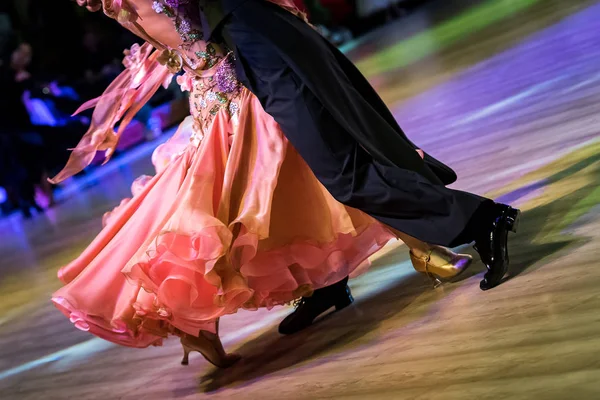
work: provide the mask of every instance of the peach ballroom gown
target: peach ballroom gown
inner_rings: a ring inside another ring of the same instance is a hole
[[[124,59],[126,69],[99,99],[91,101],[81,108],[95,106],[91,127],[73,153],[70,161],[53,182],[64,180],[89,164],[98,150],[105,150],[110,155],[124,126],[158,88],[181,70],[186,72],[177,78],[183,90],[189,90],[191,115],[167,145],[155,152],[156,176],[139,179],[135,185],[135,195],[105,217],[106,226],[80,256],[58,272],[65,285],[53,295],[52,301],[78,328],[115,343],[132,347],[158,345],[171,334],[198,335],[200,330],[215,332],[217,319],[240,310],[281,305],[341,280],[363,266],[367,259],[396,236],[387,228],[365,214],[337,203],[318,181],[284,136],[276,122],[263,110],[258,100],[236,80],[229,53],[217,44],[203,42],[194,0],[163,0],[105,1],[105,12],[148,42],[140,46],[134,46]],[[120,121],[120,129],[115,133],[112,127]],[[181,137],[190,139],[182,145]]]

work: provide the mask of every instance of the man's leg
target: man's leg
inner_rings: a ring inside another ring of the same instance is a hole
[[[429,243],[453,246],[476,241],[481,255],[489,270],[481,284],[481,289],[486,290],[499,284],[507,269],[506,235],[509,230],[513,230],[518,216],[517,211],[476,195],[446,188],[416,172],[376,161],[349,133],[345,124],[336,119],[296,72],[263,35],[254,32],[234,15],[225,26],[225,32],[236,51],[240,79],[259,98],[265,109],[281,126],[284,133],[323,184],[337,200],[349,206],[360,209],[396,229]],[[311,323],[319,309],[333,307],[347,292],[333,289],[334,286],[320,290],[332,294],[315,296],[315,302],[321,302],[319,307],[301,307],[291,316],[293,332]],[[359,111],[367,120],[376,110],[371,107],[365,107]],[[381,125],[381,115],[374,115],[372,119],[378,121],[377,128],[394,130],[393,126]],[[369,130],[369,124],[362,122],[359,128]],[[365,130],[362,135],[368,136],[369,132]]]
[[[337,200],[346,205],[362,210],[395,229],[428,243],[449,246],[462,233],[468,222],[482,205],[493,202],[476,195],[447,188],[437,183],[433,183],[416,172],[380,163],[373,158],[334,117],[283,59],[256,35],[247,34],[242,37],[232,30],[242,81],[260,100],[264,108],[280,125],[287,138],[307,163],[319,180]],[[416,150],[411,150],[417,158]],[[465,238],[466,242],[475,238]],[[384,130],[386,125],[379,125]]]

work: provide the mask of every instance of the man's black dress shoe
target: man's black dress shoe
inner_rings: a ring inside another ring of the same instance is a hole
[[[311,297],[302,297],[297,304],[295,311],[284,319],[279,326],[279,333],[286,335],[296,333],[310,326],[317,317],[324,312],[333,307],[338,311],[352,304],[354,300],[347,284],[349,278],[345,278],[344,280],[324,288],[315,290]]]
[[[480,284],[481,290],[485,291],[493,288],[499,285],[508,271],[509,263],[509,258],[507,240],[509,232],[516,233],[518,227],[521,211],[506,205],[498,204],[494,204],[495,209],[493,213],[492,221],[489,228],[485,229],[481,235],[476,240],[475,248],[479,253],[488,270]]]

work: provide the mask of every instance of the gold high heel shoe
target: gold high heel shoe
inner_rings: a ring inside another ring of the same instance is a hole
[[[425,273],[432,280],[434,288],[439,287],[444,282],[446,282],[456,277],[465,271],[470,265],[473,259],[472,256],[465,254],[457,254],[446,248],[437,246],[433,246],[430,250],[421,256],[417,256],[411,249],[410,256],[414,269],[418,272]]]
[[[211,338],[209,335],[214,335],[201,332],[198,337],[187,335],[181,337],[181,344],[184,351],[184,355],[181,364],[184,365],[189,365],[189,354],[194,351],[198,352],[209,362],[215,366],[221,368],[227,368],[231,366],[241,359],[241,356],[237,354],[227,354],[224,350],[221,342],[217,335]]]

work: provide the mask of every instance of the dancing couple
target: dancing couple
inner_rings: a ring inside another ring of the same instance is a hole
[[[187,364],[189,351],[197,351],[217,367],[228,367],[240,358],[225,352],[219,338],[219,318],[242,309],[270,308],[300,299],[296,310],[279,325],[280,333],[291,334],[309,326],[318,315],[333,307],[340,310],[353,302],[347,283],[349,275],[361,271],[371,256],[393,239],[399,238],[408,245],[414,268],[438,281],[453,278],[470,265],[470,256],[454,254],[447,248],[473,242],[488,269],[479,287],[485,291],[500,284],[508,268],[507,234],[516,229],[520,211],[479,196],[445,187],[456,180],[455,172],[411,143],[368,82],[346,58],[314,30],[290,0],[76,0],[92,11],[101,10],[146,42],[126,52],[125,70],[101,96],[80,108],[95,107],[90,127],[63,170],[53,180],[56,184],[86,167],[100,149],[110,157],[126,124],[161,85],[176,77],[182,89],[190,92],[190,114],[172,138],[153,153],[156,176],[138,178],[132,187],[133,195],[105,217],[105,228],[78,258],[58,272],[65,286],[55,293],[53,302],[77,327],[112,342],[131,347],[158,345],[170,335],[180,336]]]

